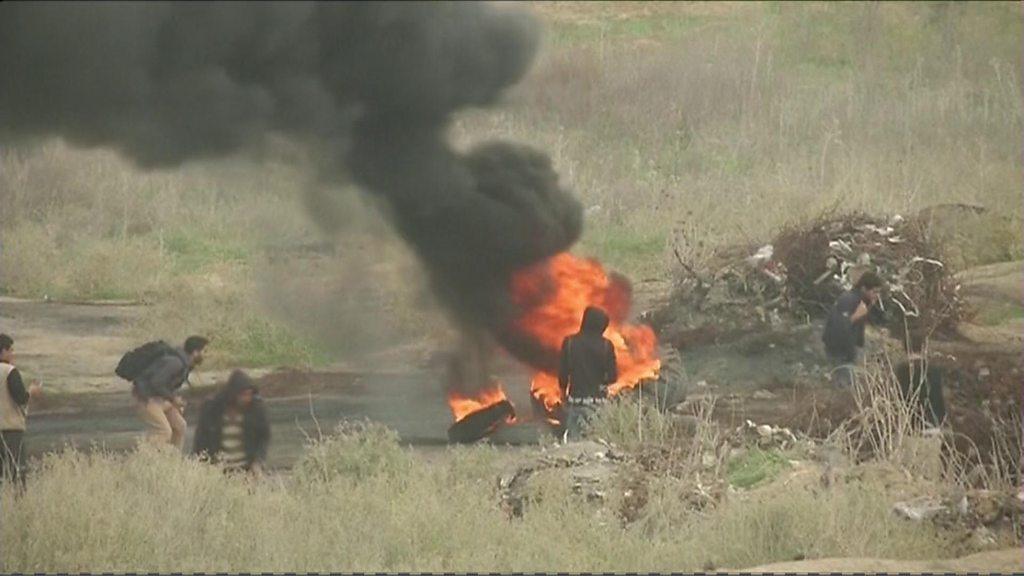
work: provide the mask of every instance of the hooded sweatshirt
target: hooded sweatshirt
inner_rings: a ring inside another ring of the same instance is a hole
[[[589,307],[585,310],[579,332],[565,339],[562,346],[559,379],[559,383],[564,395],[573,398],[600,398],[606,396],[606,386],[615,382],[618,376],[614,348],[611,342],[602,336],[609,324],[609,318],[605,312],[595,307]]]
[[[229,405],[243,390],[252,389],[258,393],[258,389],[249,377],[239,370],[230,376],[225,388],[203,405],[197,426],[194,440],[193,453],[199,455],[205,455],[215,462],[219,461],[219,456],[223,450],[223,438],[224,416]],[[263,401],[255,395],[252,402],[242,413],[242,436],[245,459],[244,468],[249,468],[254,461],[265,461],[270,441],[270,427]]]

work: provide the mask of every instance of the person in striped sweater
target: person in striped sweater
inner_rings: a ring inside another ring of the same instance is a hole
[[[264,405],[258,394],[258,388],[249,376],[242,371],[236,369],[230,376],[224,388],[203,405],[195,434],[193,452],[200,457],[220,465],[228,472],[247,472],[257,476],[261,474],[267,455],[270,439],[270,426]]]

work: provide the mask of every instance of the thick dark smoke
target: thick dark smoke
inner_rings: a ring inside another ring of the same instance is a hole
[[[115,147],[142,167],[171,167],[192,159],[214,158],[256,147],[269,135],[284,136],[316,148],[318,158],[327,158],[321,178],[340,180],[342,174],[384,200],[397,229],[423,260],[439,298],[463,325],[498,330],[510,315],[506,287],[510,271],[568,248],[579,236],[582,215],[578,202],[560,187],[547,155],[521,145],[488,142],[463,155],[452,150],[444,134],[452,114],[463,107],[489,105],[524,74],[533,58],[538,38],[535,22],[520,11],[478,3],[139,3],[0,3],[0,138],[6,141],[39,136],[59,136],[79,145]]]

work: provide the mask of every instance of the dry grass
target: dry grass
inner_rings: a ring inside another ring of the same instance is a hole
[[[929,425],[924,419],[915,400],[903,397],[888,356],[884,355],[863,370],[858,370],[852,397],[855,415],[835,428],[826,442],[840,450],[851,461],[866,461],[885,464],[904,470],[913,475],[941,480],[946,486],[983,488],[1013,495],[1019,488],[1022,476],[1021,447],[1024,434],[1018,404],[1000,413],[985,415],[991,422],[989,447],[983,453],[969,436],[949,431],[931,443],[931,448],[924,448],[923,432]]]
[[[373,425],[342,428],[336,435],[311,448],[291,478],[272,478],[258,484],[224,476],[216,469],[151,449],[125,455],[69,453],[52,455],[32,474],[27,492],[18,498],[7,488],[0,493],[0,534],[5,544],[0,554],[0,569],[6,572],[379,571],[693,571],[709,565],[739,567],[805,556],[943,557],[947,553],[934,530],[901,522],[890,514],[886,492],[878,486],[848,486],[824,493],[790,488],[730,502],[697,515],[687,510],[670,482],[654,488],[643,520],[628,528],[605,518],[567,488],[547,488],[541,504],[529,508],[522,518],[510,519],[501,510],[494,480],[500,470],[495,449],[481,447],[453,450],[446,458],[429,463],[397,445],[390,433]]]
[[[769,240],[782,225],[812,217],[829,208],[872,213],[907,212],[936,203],[965,202],[989,206],[998,230],[1015,230],[997,242],[1019,257],[1021,253],[1019,186],[1022,116],[1019,6],[1004,4],[937,6],[894,4],[760,5],[711,11],[661,9],[645,15],[626,10],[613,17],[614,5],[591,9],[583,19],[555,19],[547,52],[526,82],[511,96],[512,110],[469,114],[455,128],[456,137],[467,141],[483,134],[507,136],[537,143],[553,152],[558,169],[591,208],[584,248],[633,274],[648,274],[665,268],[664,243],[673,229],[700,226],[694,243]],[[990,247],[978,257],[995,257]]]

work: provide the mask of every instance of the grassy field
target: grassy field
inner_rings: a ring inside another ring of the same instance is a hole
[[[567,185],[581,197],[587,209],[585,233],[577,248],[638,279],[672,274],[672,246],[698,267],[726,243],[766,241],[781,226],[831,209],[905,213],[942,202],[981,204],[990,210],[963,244],[962,266],[1022,257],[1020,185],[1022,149],[1021,6],[1013,3],[757,4],[571,3],[534,4],[546,27],[545,44],[532,71],[499,108],[466,112],[455,119],[450,137],[461,146],[491,137],[513,138],[548,150]],[[385,230],[387,225],[350,189],[325,197],[307,194],[311,181],[303,159],[283,144],[272,142],[265,157],[151,173],[137,172],[111,152],[74,150],[56,141],[0,151],[0,291],[11,295],[65,299],[123,298],[150,301],[155,308],[139,335],[177,338],[194,331],[216,337],[215,365],[312,364],[363,351],[369,344],[428,338],[444,331],[409,252]],[[282,264],[279,254],[325,240],[337,248],[319,261],[319,272]],[[382,325],[375,334],[355,334],[338,326],[364,325],[362,318],[373,318]],[[317,291],[317,298],[296,299],[294,293]],[[330,222],[333,232],[324,233],[314,220]]]
[[[30,471],[27,491],[0,485],[0,572],[351,572],[516,572],[557,571],[673,572],[745,567],[804,558],[942,559],[977,550],[955,523],[911,522],[893,513],[894,501],[960,492],[974,472],[954,465],[936,473],[937,462],[919,450],[921,425],[895,395],[891,373],[871,372],[857,400],[863,406],[859,439],[844,428],[825,441],[782,449],[727,441],[713,419],[713,402],[698,405],[694,430],[682,432],[677,421],[649,401],[643,411],[629,399],[602,407],[590,432],[636,458],[612,470],[599,504],[575,490],[566,468],[554,468],[555,475],[534,475],[521,516],[504,508],[498,482],[513,466],[531,463],[540,449],[505,450],[485,445],[447,448],[442,455],[400,447],[397,434],[379,424],[345,421],[331,434],[311,440],[291,472],[257,480],[226,476],[215,467],[144,445],[125,453],[67,451],[49,454]],[[1020,420],[1008,424],[985,486],[1002,494],[1017,491]],[[1020,547],[1020,535],[1011,526],[993,531],[991,547]],[[694,486],[717,494],[693,504]],[[654,470],[639,464],[646,453],[658,455]],[[824,462],[837,462],[830,477]]]
[[[151,450],[122,455],[69,453],[51,456],[33,476],[31,489],[17,499],[10,490],[3,491],[0,567],[4,572],[153,571],[167,572],[218,571],[475,571],[696,571],[710,566],[739,567],[797,558],[834,556],[908,558],[944,558],[953,552],[941,534],[929,527],[908,523],[891,514],[890,494],[879,481],[854,482],[828,491],[780,485],[733,499],[700,514],[688,509],[671,484],[652,482],[648,504],[634,522],[624,527],[617,517],[601,514],[565,486],[541,486],[538,504],[529,507],[521,518],[511,518],[500,508],[494,480],[502,461],[500,452],[487,446],[452,450],[442,459],[429,462],[397,445],[394,435],[381,427],[350,427],[310,448],[290,478],[254,483],[224,476],[214,468]]]

